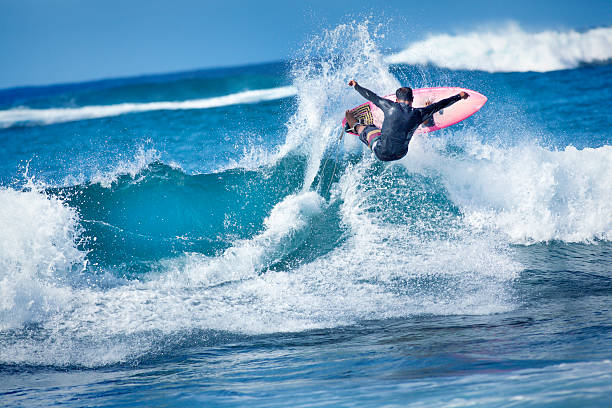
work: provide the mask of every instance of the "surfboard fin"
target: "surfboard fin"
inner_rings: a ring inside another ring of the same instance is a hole
[[[348,121],[346,124],[345,122],[344,131],[347,133],[357,133],[354,127],[349,127]],[[357,122],[356,125],[358,124]]]

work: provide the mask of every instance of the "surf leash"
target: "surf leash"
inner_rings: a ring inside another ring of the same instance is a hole
[[[327,190],[326,189],[325,196],[329,193],[333,180],[337,166],[338,162],[339,151],[340,143],[343,137],[344,133],[344,129],[340,128],[340,134],[338,138],[336,143],[335,154],[335,161],[334,166]],[[329,160],[329,156],[326,161]]]

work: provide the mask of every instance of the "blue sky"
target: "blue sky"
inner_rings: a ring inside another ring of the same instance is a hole
[[[382,46],[397,49],[430,33],[472,31],[479,27],[512,20],[518,22],[526,30],[585,28],[602,25],[612,25],[612,1],[536,0],[481,1],[437,0],[433,1],[389,0],[383,2],[358,0],[344,1],[322,0],[295,2],[284,0],[239,1],[177,0],[0,0],[0,88],[79,81],[115,77],[186,70],[218,66],[239,65],[290,58],[309,36],[324,29],[352,19],[372,16],[371,20],[385,25],[388,32]]]

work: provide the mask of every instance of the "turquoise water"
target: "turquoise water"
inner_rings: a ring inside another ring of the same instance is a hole
[[[0,91],[0,395],[6,406],[423,406],[606,406],[612,404],[612,118],[607,111],[612,93],[612,65],[582,63],[568,69],[545,72],[488,72],[388,63],[365,28],[354,32],[341,26],[302,48],[293,61],[244,67]],[[380,163],[353,137],[338,138],[343,110],[361,102],[359,95],[345,84],[351,77],[380,94],[400,86],[461,86],[483,92],[490,100],[477,114],[452,128],[413,138],[408,156],[396,163]],[[358,40],[364,48],[346,47]]]

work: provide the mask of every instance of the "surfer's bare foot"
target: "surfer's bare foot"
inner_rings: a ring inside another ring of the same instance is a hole
[[[357,121],[353,113],[349,110],[348,109],[345,113],[345,116],[350,128],[354,128],[354,127],[357,122]]]
[[[361,124],[359,124],[356,118],[350,109],[345,112],[345,118],[346,116],[347,123],[350,129],[353,129],[354,132],[358,134],[365,128],[365,126]]]

